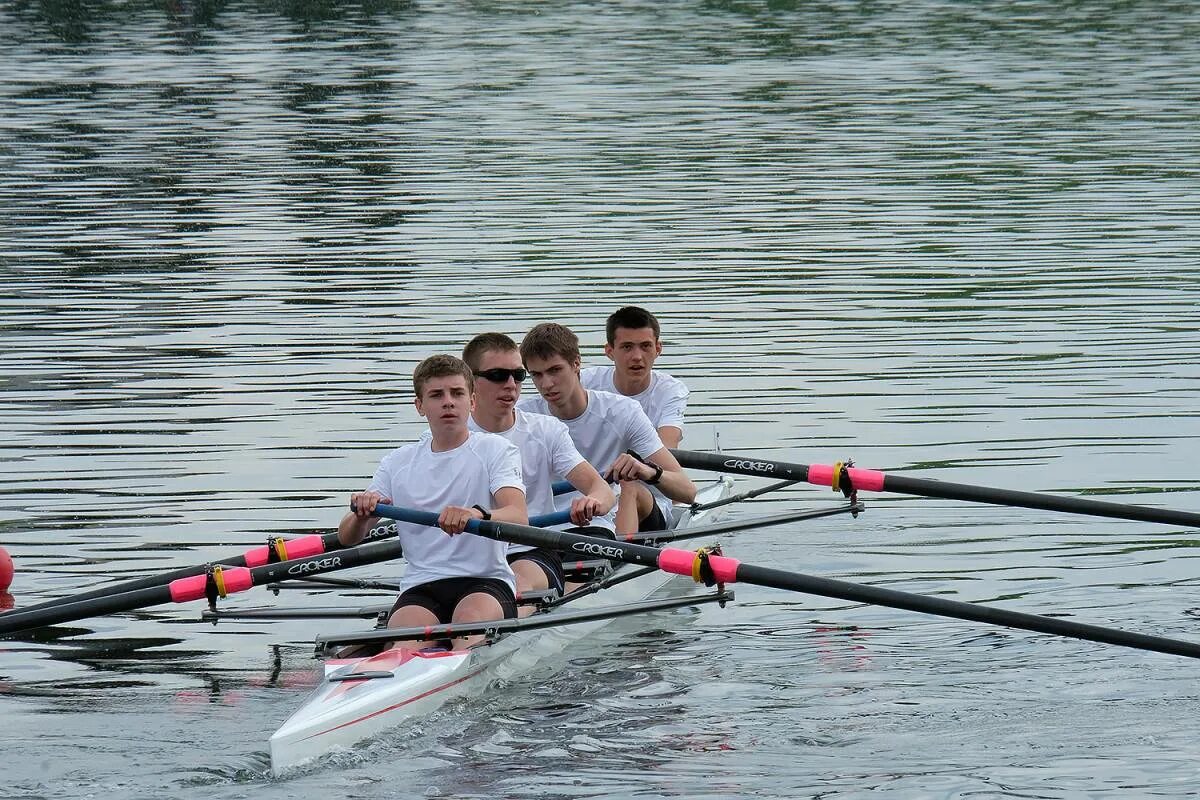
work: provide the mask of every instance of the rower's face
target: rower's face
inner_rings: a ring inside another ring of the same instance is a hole
[[[613,362],[619,372],[641,378],[652,368],[657,356],[661,354],[662,348],[661,342],[655,334],[653,329],[648,327],[634,329],[617,327],[615,331],[613,344],[605,346],[605,353]]]
[[[431,378],[423,385],[421,395],[415,398],[416,409],[420,415],[427,418],[432,429],[444,429],[464,425],[474,405],[473,396],[467,385],[465,377],[460,375]]]
[[[557,405],[572,395],[579,386],[579,359],[568,360],[561,356],[556,355],[549,358],[530,357],[524,364],[541,396],[552,405]]]
[[[494,381],[483,375],[477,375],[475,381],[476,403],[481,412],[488,414],[504,412],[512,409],[520,397],[521,385],[510,373],[499,382]],[[495,368],[509,371],[524,369],[517,350],[505,351],[491,350],[484,353],[479,362],[478,373],[486,373]]]

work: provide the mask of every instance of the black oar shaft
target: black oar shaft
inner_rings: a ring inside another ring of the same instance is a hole
[[[184,602],[204,598],[204,576],[196,575],[175,580],[169,584],[79,601],[74,600],[48,607],[12,611],[0,616],[0,635],[6,635],[45,626],[97,616],[128,611],[169,602]],[[228,569],[229,593],[272,582],[316,575],[321,573],[399,558],[402,551],[399,541],[391,541],[356,546],[328,554],[320,554],[252,568],[235,567]]]
[[[736,580],[757,585],[800,592],[855,602],[877,605],[1085,640],[1200,659],[1200,644],[1132,632],[970,603],[926,596],[744,564],[737,564]]]
[[[18,609],[0,614],[0,622],[10,615],[72,605],[83,602],[93,601],[116,595],[124,595],[134,592],[163,586],[177,580],[204,574],[205,565],[197,565],[118,583],[108,584],[95,589],[22,607]],[[216,562],[225,565],[235,567],[245,566],[244,556]]]
[[[853,488],[862,491],[884,491],[913,495],[1037,509],[1200,528],[1200,513],[1174,510],[1033,492],[1001,489],[888,474],[875,470],[850,467],[847,472]],[[672,449],[681,466],[689,468],[808,482],[815,485],[831,486],[830,476],[838,471],[831,465],[807,465],[724,454],[716,454]]]
[[[786,512],[774,515],[749,518],[743,518],[702,526],[680,528],[656,531],[647,531],[624,535],[623,540],[658,546],[672,541],[720,535],[752,529],[776,526],[848,513],[861,512],[865,507],[861,504],[850,504],[823,509]]]
[[[67,597],[46,601],[21,608],[21,612],[33,611],[166,585],[174,581],[204,574],[207,565],[201,564],[118,583],[113,583]],[[299,557],[343,549],[335,531],[327,534],[315,534],[284,541],[285,555],[289,545],[293,551],[299,550]],[[268,560],[271,546],[267,544],[238,555],[220,559],[215,559],[211,562],[231,567],[259,566]],[[394,525],[374,526],[363,539],[368,542],[376,541],[396,535]]]
[[[961,500],[1104,517],[1200,528],[1200,513],[1102,501],[1085,498],[1067,497],[1032,492],[983,487],[889,474],[884,477],[884,491],[946,499]]]
[[[739,582],[936,615],[1193,658],[1200,658],[1200,644],[979,605],[745,564],[724,556],[708,556],[708,562],[718,581]],[[682,550],[652,547],[506,523],[472,521],[467,528],[486,537],[538,547],[543,547],[659,568],[675,574],[693,574],[688,565],[694,563],[697,554]],[[418,512],[391,508],[399,518],[421,523]]]

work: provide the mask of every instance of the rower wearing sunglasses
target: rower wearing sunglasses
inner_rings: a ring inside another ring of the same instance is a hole
[[[619,394],[586,389],[580,382],[580,356],[577,336],[570,329],[555,323],[543,323],[533,328],[523,339],[519,353],[541,396],[520,401],[518,409],[553,415],[565,423],[577,448],[603,475],[621,484],[621,505],[626,508],[633,499],[638,530],[663,530],[670,527],[671,515],[670,501],[689,504],[694,501],[696,488],[662,440],[640,405],[634,400]],[[649,487],[656,487],[668,502],[665,510],[656,500]]]
[[[571,519],[575,526],[585,527],[609,514],[615,503],[615,496],[608,484],[576,448],[565,425],[554,417],[515,409],[526,374],[516,343],[502,333],[484,333],[473,338],[464,348],[462,357],[475,377],[475,405],[467,424],[470,429],[498,434],[516,445],[520,452],[529,514],[533,516],[555,512],[552,484],[561,475],[579,491],[570,498]],[[564,592],[561,556],[555,550],[517,545],[509,545],[508,560],[516,576],[518,593],[549,588]]]

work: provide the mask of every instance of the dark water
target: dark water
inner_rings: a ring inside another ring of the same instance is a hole
[[[728,450],[809,463],[839,460],[926,477],[1198,510],[1200,223],[1200,15],[1192,3],[1052,3],[169,3],[1,2],[0,31],[0,541],[18,560],[12,602],[28,605],[115,576],[138,575],[238,552],[268,535],[330,527],[386,448],[419,432],[406,377],[417,359],[493,328],[515,335],[548,318],[572,324],[598,362],[606,313],[628,301],[651,307],[665,324],[664,366],[693,388],[685,446]],[[570,797],[1059,797],[1191,795],[1196,786],[1197,667],[1178,659],[744,587],[736,604],[616,623],[554,665],[447,709],[417,727],[279,782],[266,778],[266,741],[311,681],[313,623],[202,626],[194,608],[164,607],[58,627],[29,640],[0,642],[0,769],[10,797]],[[1199,641],[1193,530],[891,496],[870,498],[866,515],[736,535],[725,548],[746,561]],[[755,503],[743,515],[835,501],[811,486]],[[278,602],[335,602],[294,592]]]

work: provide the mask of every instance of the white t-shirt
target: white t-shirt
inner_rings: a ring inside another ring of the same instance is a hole
[[[682,432],[689,391],[682,382],[668,374],[652,369],[650,383],[647,389],[636,395],[626,395],[640,404],[656,429],[666,426],[679,428]],[[587,367],[580,372],[581,383],[588,389],[620,394],[615,384],[615,365]]]
[[[490,509],[494,493],[505,486],[523,490],[520,454],[517,447],[502,437],[487,433],[471,432],[463,444],[451,451],[433,452],[429,436],[396,449],[382,459],[368,489],[389,497],[394,505],[437,513],[450,504],[468,508],[476,504]],[[397,529],[408,566],[400,585],[400,591],[444,578],[467,577],[495,578],[506,582],[515,590],[515,578],[506,560],[507,543],[467,533],[451,536],[437,528],[396,521]]]
[[[619,455],[630,449],[644,458],[664,447],[654,426],[636,401],[618,394],[588,390],[588,404],[584,412],[574,419],[563,420],[578,451],[603,475]],[[539,396],[520,400],[517,408],[539,414],[551,414],[549,404]],[[606,519],[595,518],[592,523],[614,530],[615,509]],[[556,508],[569,508],[571,501],[578,493],[575,492],[557,497]],[[664,512],[667,520],[671,519],[671,508],[668,500]]]
[[[563,477],[586,460],[576,448],[564,423],[551,416],[515,410],[515,424],[507,430],[496,434],[513,443],[520,451],[523,479],[526,489],[526,500],[529,517],[552,513],[556,510],[552,484],[558,478]],[[508,552],[522,552],[533,549],[527,545],[509,544]],[[472,416],[468,421],[468,427],[473,431],[482,431]]]

